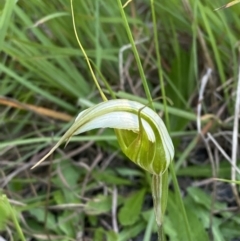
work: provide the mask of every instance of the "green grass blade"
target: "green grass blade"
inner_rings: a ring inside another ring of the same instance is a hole
[[[11,22],[11,17],[14,10],[14,7],[16,3],[16,0],[6,0],[4,8],[1,14],[0,21],[0,52],[2,51],[3,47],[3,43],[7,33],[8,28]]]
[[[136,60],[138,68],[144,88],[146,96],[147,96],[148,102],[151,108],[154,109],[153,103],[152,102],[152,98],[148,85],[141,62],[136,46],[133,38],[131,30],[129,26],[128,21],[126,16],[122,5],[121,0],[117,0],[120,12],[123,20],[124,26],[126,31],[133,50],[134,56]]]

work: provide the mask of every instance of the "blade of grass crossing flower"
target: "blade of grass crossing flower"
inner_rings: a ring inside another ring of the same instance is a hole
[[[169,117],[167,109],[167,103],[165,90],[164,85],[163,76],[163,72],[161,63],[161,59],[160,50],[158,42],[158,33],[157,28],[155,11],[154,6],[154,0],[151,0],[151,10],[152,14],[154,38],[154,42],[156,50],[157,62],[157,66],[160,83],[162,96],[163,100],[164,110],[165,118],[167,127],[169,130]]]
[[[122,5],[121,0],[117,0],[120,12],[123,20],[124,26],[126,30],[129,40],[132,46],[133,53],[136,60],[139,72],[141,77],[142,83],[144,87],[145,93],[146,95],[151,108],[154,109],[153,103],[152,102],[152,98],[147,82],[141,62],[137,49],[135,45],[131,30],[128,23],[124,10]]]
[[[162,222],[163,215],[166,207],[168,182],[167,178],[165,173],[161,177],[157,176],[153,176],[152,193],[153,191],[154,206],[157,222],[159,228],[159,232],[158,236],[159,240],[164,240],[163,233],[163,227],[161,226]],[[166,99],[165,89],[163,79],[163,75],[162,71],[160,51],[158,43],[159,42],[158,37],[157,25],[156,20],[154,4],[154,0],[151,0],[151,8],[153,24],[154,34],[154,41],[156,49],[157,62],[161,88],[163,99],[164,109],[167,129],[170,131],[170,125]],[[173,183],[174,187],[177,192],[178,196],[178,200],[181,207],[181,211],[184,217],[185,225],[188,235],[188,240],[191,241],[190,229],[184,206],[180,193],[180,191],[175,171],[173,167],[173,163],[171,161],[170,166],[170,171],[173,178]]]
[[[178,116],[186,119],[195,121],[196,120],[196,116],[195,114],[190,112],[191,111],[187,111],[180,109],[169,106],[168,107],[168,111],[170,114]],[[146,103],[145,99],[128,93],[119,91],[120,92],[115,93],[116,96],[124,99],[128,99],[140,102],[141,103]],[[164,110],[164,108],[163,104],[159,103],[154,103],[155,108],[158,110]]]

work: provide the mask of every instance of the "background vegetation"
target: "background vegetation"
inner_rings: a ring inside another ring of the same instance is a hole
[[[51,158],[36,169],[29,170],[50,148],[53,143],[66,131],[74,117],[82,110],[102,100],[94,85],[82,53],[79,49],[73,30],[69,0],[49,1],[19,1],[9,0],[1,3],[0,34],[0,167],[0,181],[2,194],[6,194],[25,236],[30,240],[120,240],[146,240],[157,240],[150,189],[150,177],[124,157],[119,150],[113,130],[92,131],[84,135],[74,137],[65,149],[61,148]],[[231,158],[232,136],[238,67],[238,38],[240,31],[240,9],[238,5],[219,11],[213,10],[227,2],[221,1],[187,0],[155,1],[156,18],[166,94],[174,104],[169,107],[171,135],[175,146],[175,167],[190,225],[192,240],[198,241],[209,240],[240,240],[240,221],[238,201],[229,184],[214,181],[212,177],[231,179],[231,166],[216,145],[208,139],[206,133],[210,133]],[[117,97],[129,99],[147,103],[136,64],[116,1],[104,0],[86,1],[74,0],[74,7],[78,35],[89,57],[107,80]],[[150,0],[130,1],[125,10],[139,53],[153,98],[161,97],[154,40]],[[164,227],[166,239],[171,241],[188,240],[179,204],[176,200],[176,193],[170,181],[169,199]],[[7,206],[0,199],[0,220],[1,236],[8,240],[20,240]],[[196,115],[201,78],[209,67],[213,71],[202,100],[202,139],[197,132]],[[163,105],[157,100],[155,104],[159,114],[163,116]],[[101,74],[96,72],[101,83]]]

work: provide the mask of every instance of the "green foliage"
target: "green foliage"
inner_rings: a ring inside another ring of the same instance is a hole
[[[141,213],[142,206],[146,192],[144,189],[141,190],[133,194],[125,200],[123,206],[120,210],[118,215],[120,224],[124,226],[127,226],[135,224],[138,220]]]
[[[8,221],[12,221],[15,231],[16,229],[16,234],[15,234],[18,238],[19,239],[17,240],[26,241],[22,230],[19,224],[18,219],[18,212],[12,208],[11,203],[10,205],[8,198],[7,199],[6,195],[1,195],[0,198],[0,231],[2,231],[6,229],[7,223]]]
[[[89,201],[86,205],[86,212],[91,215],[97,215],[109,212],[111,210],[112,198],[107,196],[99,195],[94,198],[94,199]]]
[[[0,229],[1,231],[5,229],[6,227],[6,223],[9,218],[10,218],[11,214],[11,213],[7,204],[5,200],[4,196],[1,196],[0,201],[0,214],[1,212],[0,221]]]
[[[65,123],[45,116],[41,110],[33,111],[29,109],[29,104],[74,116],[87,107],[99,102],[100,97],[96,90],[82,53],[79,49],[73,30],[69,0],[51,1],[24,1],[6,0],[0,3],[0,47],[1,51],[0,76],[0,109],[0,142],[2,193],[6,193],[11,203],[11,209],[1,195],[0,212],[0,226],[2,235],[6,235],[6,240],[11,240],[5,230],[11,230],[14,240],[21,240],[21,233],[17,232],[19,222],[26,239],[41,238],[48,240],[48,235],[53,240],[76,240],[77,234],[83,234],[82,239],[127,241],[141,239],[145,241],[155,240],[157,230],[151,204],[149,178],[138,168],[127,162],[123,156],[117,152],[118,146],[113,133],[103,133],[91,132],[91,135],[74,137],[66,148],[54,154],[45,165],[31,172],[29,168],[49,150],[49,146],[56,142],[69,126]],[[238,66],[239,5],[219,11],[212,11],[227,1],[202,1],[198,0],[180,1],[155,1],[154,8],[156,15],[159,47],[161,55],[161,64],[166,96],[173,101],[173,106],[168,105],[170,128],[176,151],[175,169],[181,185],[186,213],[190,226],[192,240],[211,240],[207,231],[211,229],[215,241],[233,240],[239,236],[240,217],[233,211],[224,209],[233,202],[216,200],[212,209],[211,185],[201,188],[185,187],[185,180],[188,187],[193,182],[212,177],[211,163],[204,156],[198,162],[196,152],[202,147],[195,129],[197,97],[201,77],[207,67],[213,67],[214,74],[206,93],[207,97],[203,101],[203,114],[217,115],[223,107],[224,112],[219,116],[225,125],[217,123],[208,131],[219,134],[232,129],[234,85],[231,81],[236,79]],[[82,1],[74,0],[77,31],[87,55],[93,63],[94,70],[106,95],[111,96],[102,82],[101,73],[111,87],[117,98],[124,98],[151,105],[140,84],[137,66],[130,49],[123,52],[124,76],[124,88],[120,88],[118,57],[120,48],[130,43],[126,31],[117,2],[108,0]],[[156,46],[154,42],[150,0],[130,2],[124,9],[129,27],[135,41],[147,37],[147,41],[136,46],[152,99],[162,96],[159,87],[158,66],[159,62],[155,53]],[[176,190],[171,186],[164,224],[164,232],[170,241],[188,240],[180,204],[176,197]],[[229,179],[231,167],[220,154],[217,174],[218,178]],[[113,187],[117,189],[117,214],[115,218],[118,226],[118,233],[113,231],[112,200]],[[153,104],[156,110],[161,112],[165,109],[162,100],[156,100]],[[230,154],[228,138],[220,140],[226,150]],[[19,104],[23,109],[12,107],[11,103]],[[214,211],[211,227],[209,220],[210,214]],[[2,97],[11,102],[3,105]],[[201,124],[209,124],[210,120],[206,118]],[[101,155],[97,164],[91,164]],[[51,171],[47,169],[49,163]]]
[[[176,202],[176,195],[171,192],[169,194],[168,211],[169,215],[169,219],[167,223],[172,222],[168,225],[172,228],[166,231],[170,232],[167,234],[170,236],[171,240],[186,240],[187,238],[187,234],[185,230],[179,224],[183,222],[183,218],[180,211],[180,207],[178,206],[178,202]],[[192,230],[191,235],[193,240],[209,240],[206,232],[205,229],[206,228],[203,221],[205,221],[209,216],[208,212],[205,212],[205,219],[201,220],[199,218],[200,213],[195,204],[192,200],[188,200],[188,204],[186,209],[189,222],[191,230]],[[172,233],[172,229],[174,230]],[[186,198],[189,199],[189,197]]]
[[[6,2],[4,6],[2,12],[1,10],[0,27],[0,34],[1,32],[0,41],[0,52],[3,48],[3,44],[5,36],[6,36],[9,25],[11,22],[11,18],[14,8],[15,4],[15,0],[6,1]]]

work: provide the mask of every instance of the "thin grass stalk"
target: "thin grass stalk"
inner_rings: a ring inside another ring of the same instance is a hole
[[[138,68],[141,78],[142,82],[145,92],[146,96],[148,100],[149,105],[154,111],[153,101],[152,103],[152,98],[147,82],[141,62],[136,46],[133,38],[132,33],[127,20],[125,13],[123,9],[123,4],[122,6],[121,0],[117,0],[120,12],[124,23],[125,29],[127,33],[129,40],[132,46],[133,53],[137,63]]]
[[[99,8],[100,0],[97,0],[95,3],[96,10],[95,13],[95,20],[96,18],[95,24],[96,22],[95,29],[95,33],[96,37],[95,41],[96,47],[96,63],[97,69],[100,69],[101,60],[100,57],[100,50],[101,52],[100,45],[100,25],[99,12]]]
[[[155,43],[157,61],[158,73],[160,79],[160,83],[163,100],[164,109],[165,117],[165,122],[168,130],[170,133],[170,128],[169,115],[167,109],[167,102],[164,84],[163,76],[163,72],[161,63],[161,59],[160,50],[158,42],[158,34],[157,27],[155,10],[154,5],[154,0],[150,0],[151,4],[151,9],[153,25],[154,37],[154,45]],[[190,228],[185,209],[182,199],[176,175],[173,164],[171,161],[170,166],[170,171],[172,176],[174,188],[177,194],[177,198],[181,208],[181,211],[183,215],[185,226],[187,233],[188,240],[191,241],[191,235]],[[158,237],[159,241],[163,241],[164,239],[163,225],[162,225],[158,227]]]
[[[73,0],[70,0],[71,8],[72,17],[74,32],[79,46],[81,50],[82,51],[85,58],[90,71],[94,81],[100,93],[103,100],[106,101],[107,101],[107,99],[103,92],[102,93],[101,88],[97,80],[93,70],[91,66],[90,60],[89,59],[82,45],[77,33],[75,21],[75,18],[73,6]]]
[[[154,41],[156,51],[157,63],[158,73],[160,80],[160,84],[162,95],[164,108],[165,118],[165,122],[167,126],[167,129],[169,129],[169,117],[167,109],[167,102],[165,90],[164,86],[163,73],[161,62],[160,49],[159,50],[158,38],[157,27],[155,11],[154,6],[154,0],[151,0],[151,8],[153,25]]]
[[[148,222],[145,232],[144,237],[142,241],[149,241],[151,238],[153,226],[155,223],[155,215],[153,211],[152,213],[148,221]]]
[[[206,31],[208,35],[214,55],[216,63],[218,69],[218,73],[222,84],[224,84],[226,81],[226,76],[225,76],[223,64],[221,58],[216,40],[210,26],[210,21],[209,21],[203,6],[201,2],[198,2],[199,10],[200,10],[204,25],[205,25]],[[228,91],[227,93],[227,88],[224,88],[223,90],[225,99],[228,100],[229,98]],[[230,107],[229,103],[228,102],[228,107]]]
[[[194,113],[182,110],[183,109],[179,109],[169,106],[168,107],[168,112],[173,115],[176,116],[187,119],[193,121],[197,120],[196,119],[196,115]],[[140,102],[140,103],[144,103],[145,99],[141,97],[135,95],[120,91],[116,92],[118,93],[115,92],[115,94],[117,97],[124,98]],[[156,109],[162,110],[164,109],[163,104],[155,102],[154,105]]]
[[[199,73],[197,66],[198,66],[197,49],[197,37],[198,27],[197,8],[198,0],[196,0],[194,3],[193,15],[195,16],[195,17],[192,23],[192,28],[193,36],[192,40],[193,46],[192,44],[192,49],[193,63],[196,63],[194,64],[193,65],[195,76],[195,78],[198,79]]]
[[[236,184],[233,182],[236,181],[236,170],[234,166],[238,165],[237,164],[238,143],[239,123],[240,104],[240,65],[239,67],[239,71],[237,83],[237,88],[235,105],[234,120],[233,126],[232,145],[232,154],[231,159],[233,166],[232,164],[231,173],[231,180],[233,181],[232,185],[232,189],[239,208],[240,206],[240,200],[237,188],[236,189]]]

